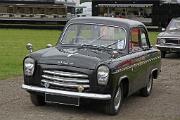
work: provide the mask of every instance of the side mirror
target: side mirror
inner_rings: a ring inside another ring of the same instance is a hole
[[[143,46],[143,50],[145,51],[149,49],[149,47],[147,46]]]
[[[33,47],[31,43],[28,43],[26,46],[26,49],[30,52],[28,53],[32,53]]]
[[[52,44],[47,44],[46,47],[48,48],[52,47]]]
[[[162,28],[162,32],[163,32],[167,29],[164,28]]]

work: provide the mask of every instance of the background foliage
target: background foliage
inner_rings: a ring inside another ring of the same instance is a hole
[[[28,52],[25,47],[28,42],[32,43],[34,48],[34,51],[40,49],[45,48],[46,46],[46,44],[50,43],[54,45],[57,43],[59,35],[60,35],[61,31],[55,30],[38,30],[18,29],[0,29],[0,80],[2,79],[6,79],[6,78],[15,76],[22,75],[23,69],[22,71],[23,62],[22,64],[23,59],[28,53]],[[150,39],[152,44],[155,44],[156,38],[158,33],[156,32],[152,32],[148,35],[150,35]]]

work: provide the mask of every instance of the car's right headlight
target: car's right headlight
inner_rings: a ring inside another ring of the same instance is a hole
[[[31,58],[26,58],[24,61],[24,74],[28,76],[32,76],[34,72],[35,64],[35,60]]]
[[[107,66],[103,65],[102,65],[98,67],[97,72],[97,76],[98,84],[101,85],[107,85],[109,78],[109,68]]]

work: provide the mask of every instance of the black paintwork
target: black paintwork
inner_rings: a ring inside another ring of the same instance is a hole
[[[110,94],[114,97],[114,92],[123,78],[128,80],[127,82],[128,86],[127,91],[127,96],[146,86],[149,75],[153,72],[157,72],[157,75],[160,71],[160,54],[158,50],[154,48],[150,47],[150,43],[148,42],[148,49],[142,49],[139,51],[134,52],[130,51],[128,43],[124,51],[119,51],[118,55],[115,57],[112,56],[113,49],[102,49],[87,47],[72,46],[62,45],[60,41],[55,47],[43,49],[32,53],[26,57],[32,57],[36,62],[36,66],[34,75],[32,77],[24,76],[24,80],[25,84],[44,87],[40,84],[41,78],[42,70],[46,69],[51,70],[60,70],[65,71],[82,73],[88,75],[88,79],[90,80],[90,89],[83,92],[97,93],[101,93]],[[128,35],[127,38],[127,44],[131,38],[130,31],[134,28],[143,28],[146,32],[147,37],[147,31],[145,27],[142,23],[135,21],[124,19],[109,18],[99,17],[88,17],[86,18],[76,18],[69,21],[66,26],[67,28],[71,24],[77,23],[82,24],[89,24],[87,23],[96,24],[102,24],[110,26],[117,26],[122,27],[126,30]],[[110,70],[110,75],[108,83],[106,86],[98,85],[96,76],[98,65],[107,65]],[[65,61],[59,65],[58,61]],[[72,56],[68,57],[69,54],[73,54]],[[158,77],[154,75],[154,78]],[[63,31],[66,32],[66,30]],[[64,89],[67,90],[69,89]]]

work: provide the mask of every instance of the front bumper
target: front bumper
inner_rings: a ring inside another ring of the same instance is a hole
[[[175,51],[176,52],[180,52],[180,46],[168,45],[160,45],[156,44],[155,46],[159,49],[163,51],[167,51],[174,52]]]
[[[103,100],[107,100],[111,99],[111,95],[109,94],[103,94],[87,93],[76,92],[68,91],[58,90],[47,88],[45,88],[33,86],[23,84],[22,87],[24,89],[28,91],[38,92],[43,93],[47,93],[51,94],[60,95],[72,97],[88,98],[91,99]]]

